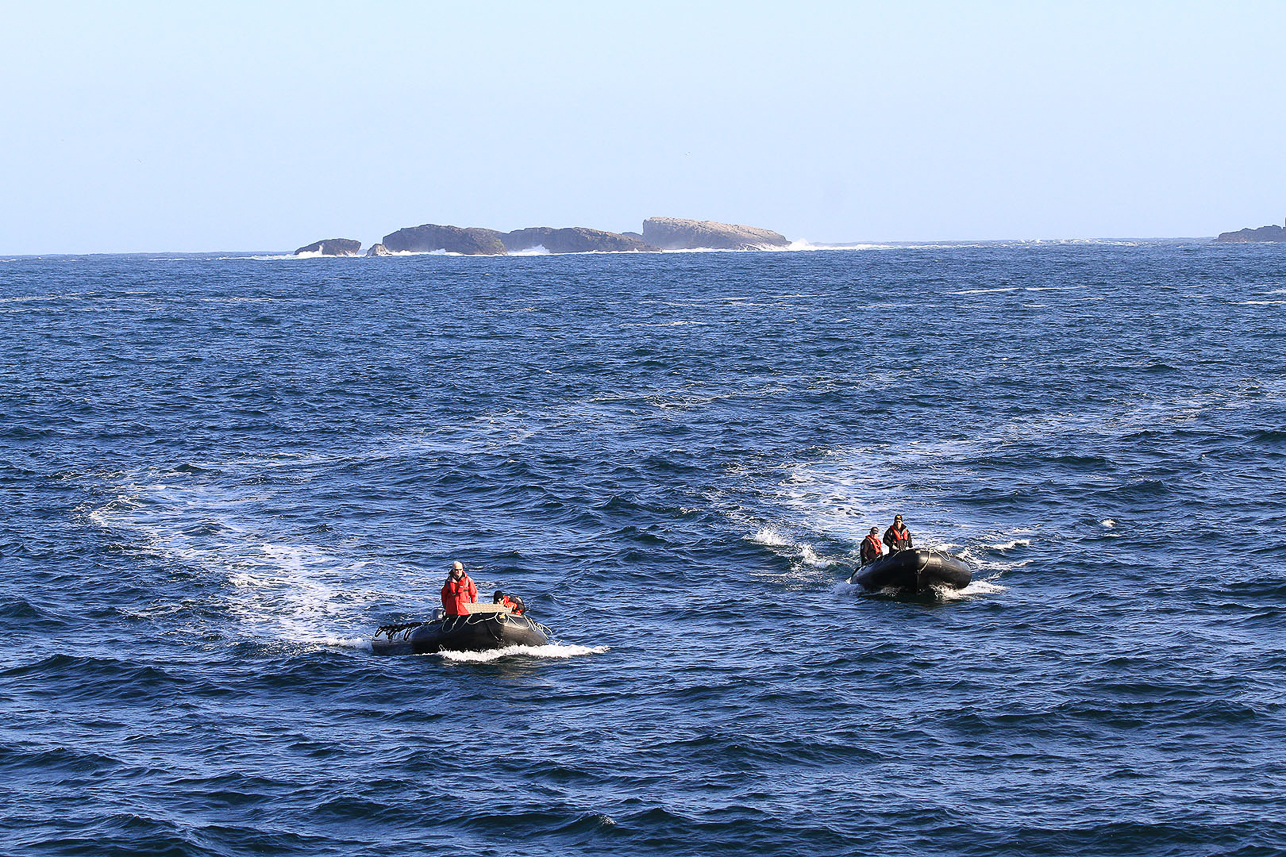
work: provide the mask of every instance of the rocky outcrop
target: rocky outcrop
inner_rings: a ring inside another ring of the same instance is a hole
[[[481,228],[467,228],[430,224],[404,228],[385,236],[382,242],[388,250],[395,252],[429,252],[442,251],[467,255],[503,255],[507,252],[499,231]]]
[[[1257,228],[1248,228],[1232,232],[1222,233],[1214,240],[1225,243],[1276,242],[1286,242],[1286,228],[1274,225],[1270,225]]]
[[[789,246],[790,242],[782,235],[773,231],[749,226],[663,217],[653,217],[644,221],[642,237],[646,243],[664,249],[710,249],[747,250]]]
[[[506,250],[513,252],[540,247],[551,253],[653,251],[657,248],[648,245],[638,237],[581,227],[562,228],[534,227],[514,231],[500,236]]]
[[[642,233],[617,233],[583,227],[556,228],[532,227],[506,233],[484,228],[463,228],[447,225],[428,224],[400,229],[386,236],[368,251],[367,256],[380,256],[406,252],[445,252],[466,255],[500,255],[538,248],[554,254],[594,252],[640,252],[664,249],[707,249],[750,250],[789,246],[789,241],[778,232],[749,226],[655,216],[645,221]],[[354,255],[361,243],[340,238],[303,248],[296,252],[316,252],[324,245],[344,243],[353,247],[342,255]]]
[[[295,251],[294,255],[317,254],[324,256],[356,256],[361,248],[362,242],[352,239],[337,238],[323,240],[300,248]]]

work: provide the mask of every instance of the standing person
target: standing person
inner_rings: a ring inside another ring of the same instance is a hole
[[[477,603],[477,587],[465,571],[461,562],[455,561],[441,592],[441,599],[447,615],[452,616],[468,615],[469,611],[468,604]]]
[[[879,559],[883,556],[884,550],[880,539],[878,527],[873,526],[870,531],[867,537],[863,539],[860,550],[861,565],[866,565]]]
[[[903,523],[902,515],[897,514],[893,523],[885,532],[883,538],[884,543],[889,546],[891,553],[912,548],[912,537],[910,532]]]

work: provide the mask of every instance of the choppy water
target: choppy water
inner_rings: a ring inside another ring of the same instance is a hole
[[[916,246],[812,253],[310,260],[137,256],[0,260],[0,637],[0,853],[18,855],[450,854],[629,855],[1031,854],[1268,855],[1286,851],[1286,481],[1286,248],[1189,243]],[[557,634],[556,646],[502,656],[376,658],[363,644],[378,623],[427,615],[451,559],[463,559],[484,591],[514,589]],[[907,600],[857,594],[844,584],[863,533],[901,511],[921,545],[946,546],[975,565],[977,582],[956,598]]]

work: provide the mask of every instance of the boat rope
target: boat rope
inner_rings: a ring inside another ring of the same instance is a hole
[[[373,637],[378,637],[382,632],[388,639],[392,640],[395,634],[404,634],[424,624],[423,622],[415,621],[414,622],[398,623],[380,626],[375,633]]]
[[[466,627],[486,622],[493,618],[498,624],[503,625],[511,623],[520,625],[524,623],[529,629],[541,631],[547,638],[552,638],[553,630],[523,614],[488,612],[451,616],[447,616],[440,620],[443,630],[448,632],[462,625]],[[399,635],[405,640],[414,629],[434,622],[413,621],[380,626],[373,636],[377,638],[382,634],[390,640]]]

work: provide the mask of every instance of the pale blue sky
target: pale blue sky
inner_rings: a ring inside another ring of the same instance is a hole
[[[1286,218],[1286,2],[992,3],[687,2],[377,3],[25,3],[0,1],[0,254],[289,249],[324,237],[354,237],[368,245],[397,228],[427,222],[512,228],[541,225],[637,230],[648,215],[667,215],[755,224],[813,241],[1200,236]]]

